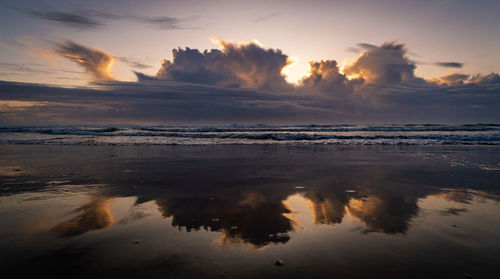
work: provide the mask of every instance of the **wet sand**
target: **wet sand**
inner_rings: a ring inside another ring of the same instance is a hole
[[[495,146],[336,146],[269,145],[169,146],[78,146],[0,145],[0,268],[9,278],[47,275],[56,278],[299,278],[500,278],[500,148]]]

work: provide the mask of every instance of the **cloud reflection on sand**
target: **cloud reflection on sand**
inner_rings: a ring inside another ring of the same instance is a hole
[[[265,196],[259,193],[248,193],[236,196],[216,197],[189,197],[168,199],[157,199],[156,202],[161,213],[165,217],[172,217],[172,226],[184,229],[188,232],[202,228],[208,231],[222,231],[226,237],[225,244],[233,240],[242,240],[258,247],[266,245],[272,242],[277,243],[286,243],[289,239],[287,232],[292,231],[292,223],[283,214],[289,212],[280,199]]]
[[[343,223],[346,219],[363,225],[362,233],[379,232],[387,234],[406,234],[413,218],[419,216],[419,202],[428,198],[441,200],[444,206],[441,210],[443,216],[461,214],[468,210],[451,208],[449,203],[466,205],[474,201],[483,202],[489,199],[498,200],[496,196],[485,192],[468,189],[442,189],[435,193],[412,193],[416,195],[394,191],[390,194],[374,192],[368,185],[356,190],[337,188],[308,189],[289,187],[273,193],[248,192],[216,195],[190,195],[186,193],[157,193],[149,207],[154,206],[162,218],[171,222],[171,226],[187,233],[197,231],[218,232],[222,234],[213,242],[226,247],[243,246],[260,249],[272,244],[286,244],[291,238],[290,233],[308,229],[313,229],[317,226],[335,226]],[[115,221],[110,205],[117,198],[102,196],[93,196],[90,202],[72,212],[78,215],[53,227],[52,231],[62,238],[70,238],[94,231],[105,229],[114,225]],[[152,215],[134,209],[141,207],[137,202],[129,204],[130,208],[127,216],[116,223],[124,226],[136,220]]]
[[[100,230],[112,226],[114,222],[114,219],[109,207],[111,200],[107,198],[99,197],[94,197],[91,202],[75,210],[75,213],[79,213],[79,215],[69,220],[55,226],[52,230],[60,237],[74,237],[88,232],[94,230]]]
[[[473,151],[461,151],[465,147],[427,148],[421,150],[437,155],[431,158],[414,156],[412,150],[375,147],[371,148],[290,146],[281,146],[159,147],[48,147],[16,146],[3,151],[6,155],[3,166],[10,162],[24,162],[21,169],[30,171],[20,176],[10,176],[10,170],[0,175],[0,181],[6,185],[1,193],[15,205],[15,195],[25,192],[32,193],[24,207],[29,207],[29,202],[40,198],[57,213],[57,219],[50,223],[51,231],[60,238],[84,237],[88,232],[101,233],[114,226],[114,231],[126,230],[140,223],[146,227],[161,223],[190,238],[199,235],[220,239],[218,243],[226,246],[245,245],[260,248],[275,244],[289,244],[307,230],[332,229],[331,234],[351,223],[356,224],[358,232],[368,234],[375,232],[391,235],[406,235],[411,231],[413,220],[421,216],[420,201],[430,197],[445,201],[453,201],[461,204],[445,203],[438,210],[438,215],[451,217],[471,214],[470,204],[487,200],[499,200],[497,186],[499,173],[467,165],[450,165],[446,154],[452,154],[465,160],[480,159],[486,163],[497,164],[496,149],[482,149],[471,147]],[[84,198],[72,203],[67,198],[70,193]],[[114,208],[123,200],[120,211]],[[59,200],[52,205],[56,193]],[[93,197],[90,201],[83,201],[89,195]],[[74,211],[66,214],[64,207]],[[446,216],[441,213],[451,208]],[[59,160],[64,155],[69,160]],[[40,181],[32,185],[27,182]]]

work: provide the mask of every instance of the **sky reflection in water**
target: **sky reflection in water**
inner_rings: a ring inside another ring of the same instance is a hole
[[[243,275],[296,276],[341,275],[360,278],[374,271],[381,277],[392,274],[408,277],[432,276],[451,277],[474,273],[489,279],[500,273],[493,263],[499,260],[499,171],[500,148],[492,147],[330,147],[269,146],[164,147],[2,146],[0,164],[1,199],[0,206],[0,254],[4,267],[19,273],[23,266],[30,266],[29,272],[46,272],[63,276],[79,271],[82,278],[112,271],[129,276],[146,273],[174,276],[195,276],[200,275],[238,277]],[[287,263],[278,272],[273,264],[275,257]]]

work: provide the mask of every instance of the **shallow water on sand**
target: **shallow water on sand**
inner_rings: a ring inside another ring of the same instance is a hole
[[[132,277],[201,278],[210,277],[247,278],[302,278],[325,277],[348,278],[500,278],[500,148],[495,146],[299,146],[295,145],[213,146],[86,146],[0,145],[0,268],[7,276],[27,277],[47,275],[58,278]]]

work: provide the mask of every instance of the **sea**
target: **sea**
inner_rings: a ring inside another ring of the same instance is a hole
[[[350,124],[318,125],[314,124],[308,125],[243,125],[233,124],[231,125],[174,126],[169,125],[155,126],[126,125],[38,126],[20,126],[0,127],[0,144],[31,144],[54,145],[211,145],[234,144],[322,144],[345,145],[500,145],[500,124],[470,124],[454,125],[432,124],[406,124],[362,125]]]

